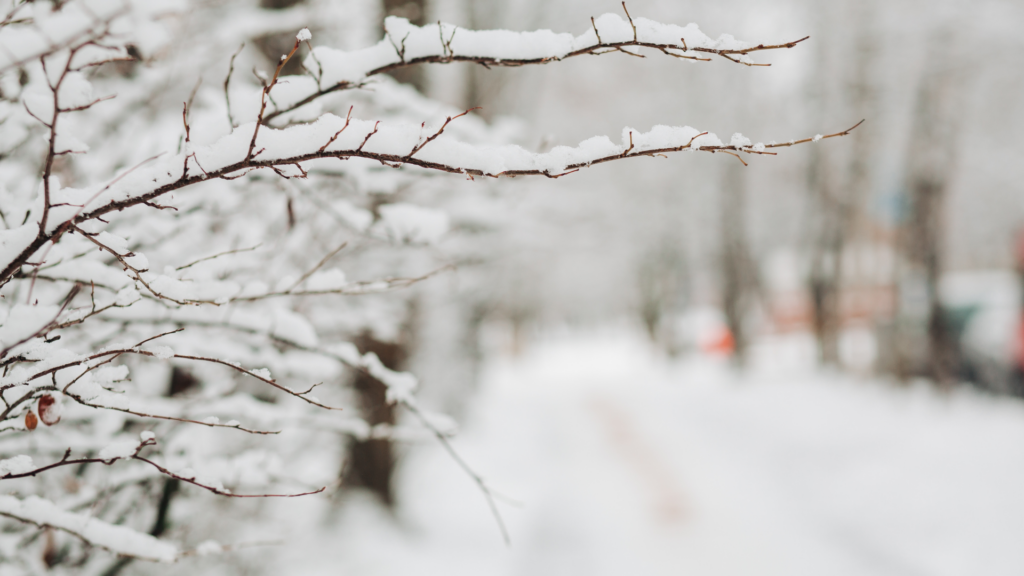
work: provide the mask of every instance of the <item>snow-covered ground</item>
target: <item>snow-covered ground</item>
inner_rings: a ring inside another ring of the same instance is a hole
[[[288,574],[601,575],[645,574],[744,575],[1024,575],[1024,403],[962,391],[943,396],[922,384],[903,388],[807,369],[808,343],[795,338],[762,344],[751,371],[737,376],[720,360],[692,358],[671,362],[657,357],[640,337],[619,330],[604,334],[566,334],[539,341],[522,358],[494,358],[455,445],[469,462],[514,502],[501,505],[513,542],[506,548],[479,492],[436,444],[417,445],[401,465],[397,519],[383,512],[370,500],[351,499],[314,532],[272,555]]]

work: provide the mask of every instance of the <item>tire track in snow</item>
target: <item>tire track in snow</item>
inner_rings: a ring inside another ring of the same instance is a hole
[[[629,414],[606,396],[593,395],[588,397],[586,405],[603,426],[610,440],[610,445],[616,455],[627,463],[643,482],[644,493],[650,495],[653,515],[662,523],[671,524],[682,522],[689,514],[687,499],[679,487],[681,483],[670,468],[664,463],[659,454],[641,434]]]

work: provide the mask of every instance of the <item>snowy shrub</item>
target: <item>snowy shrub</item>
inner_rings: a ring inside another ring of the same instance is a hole
[[[441,23],[420,27],[389,17],[382,41],[351,52],[320,45],[305,24],[333,25],[308,10],[275,15],[249,7],[170,0],[16,0],[0,22],[0,406],[0,515],[4,516],[0,555],[3,574],[36,574],[47,569],[77,574],[114,573],[130,559],[173,562],[185,556],[227,553],[246,542],[199,540],[166,530],[169,501],[201,498],[204,492],[227,499],[297,497],[335,489],[342,464],[339,436],[363,438],[414,433],[433,434],[444,443],[451,426],[416,405],[416,377],[393,371],[352,343],[360,332],[392,333],[400,321],[393,293],[446,269],[424,249],[452,233],[444,210],[395,196],[396,191],[428,185],[431,173],[471,179],[534,175],[558,178],[594,164],[683,151],[719,152],[740,157],[794,144],[756,143],[737,135],[726,141],[696,128],[659,126],[645,132],[626,127],[616,141],[602,135],[543,153],[528,152],[467,111],[427,117],[440,107],[382,74],[417,64],[476,63],[490,67],[547,64],[577,56],[639,50],[694,62],[717,57],[753,66],[752,53],[797,45],[751,45],[726,35],[713,40],[698,29],[609,14],[595,18],[583,33],[472,31]],[[386,402],[403,406],[417,423],[413,431],[371,426],[354,414],[347,381],[355,373],[386,386]],[[238,43],[283,31],[292,34],[291,48],[268,68]],[[301,73],[284,77],[281,71],[301,58]],[[254,80],[235,63],[255,63]],[[224,80],[196,82],[212,69]],[[487,486],[473,475],[493,506]]]

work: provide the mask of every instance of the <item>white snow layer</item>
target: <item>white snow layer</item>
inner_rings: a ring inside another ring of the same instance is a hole
[[[382,234],[393,242],[403,243],[434,244],[449,230],[449,221],[448,216],[444,211],[403,203],[396,203],[380,206],[379,210],[381,217],[380,225]]]
[[[310,70],[324,70],[319,84],[325,88],[336,84],[360,82],[376,70],[393,64],[424,58],[445,58],[451,56],[490,58],[500,60],[557,60],[579,50],[601,45],[634,41],[634,31],[629,22],[614,14],[605,14],[595,19],[596,33],[592,27],[579,36],[545,30],[518,32],[503,30],[474,31],[443,23],[416,27],[403,18],[390,17],[385,20],[386,37],[374,46],[349,52],[318,46],[303,64]],[[715,40],[702,33],[696,24],[681,26],[661,23],[644,18],[634,18],[636,40],[643,43],[681,47],[683,38],[688,48],[729,49],[743,49],[751,46],[725,33]]]
[[[26,223],[25,225],[12,229],[0,231],[0,269],[4,268],[18,257],[23,251],[29,247],[36,238],[39,230],[38,224],[32,223]]]
[[[673,127],[660,125],[645,133],[629,128],[624,129],[620,143],[615,145],[607,136],[592,137],[575,147],[559,146],[546,153],[532,153],[519,146],[480,146],[458,141],[443,134],[418,150],[412,158],[453,168],[457,170],[495,176],[511,171],[539,171],[557,175],[572,166],[586,166],[598,159],[625,153],[635,154],[647,151],[685,148],[693,140],[693,150],[705,146],[719,146],[723,144],[713,133],[697,137],[701,132],[691,127]],[[391,162],[406,157],[441,128],[442,120],[425,127],[418,124],[387,124],[353,118],[345,130],[346,120],[332,114],[325,114],[314,122],[278,130],[265,127],[260,129],[255,149],[260,152],[254,160],[262,162],[293,163],[297,159],[314,157],[337,134],[325,152],[361,151],[388,157]],[[180,180],[184,155],[164,156],[125,176],[113,184],[100,183],[76,193],[80,203],[88,202],[86,213],[109,203],[137,198]],[[197,147],[194,152],[198,162],[190,162],[188,175],[192,177],[204,174],[199,165],[209,173],[227,169],[232,173],[242,170],[255,124],[248,123],[209,146]],[[192,285],[164,276],[143,276],[158,291],[174,298],[187,299],[201,296],[191,293]],[[0,254],[12,259],[31,242],[32,229],[24,227],[6,233]],[[80,209],[63,213],[51,209],[48,231],[53,231]],[[209,299],[237,293],[238,287],[226,282],[219,294],[201,295]]]
[[[100,451],[99,458],[105,460],[112,460],[116,459],[129,458],[134,455],[139,444],[132,440],[122,440],[107,446]]]
[[[172,562],[179,556],[179,549],[174,545],[123,526],[116,526],[85,515],[68,512],[59,508],[51,502],[35,496],[30,496],[22,500],[14,496],[0,495],[0,514],[22,521],[63,530],[76,535],[88,542],[116,553],[153,561]]]
[[[26,455],[19,455],[8,459],[0,460],[0,479],[9,474],[23,474],[33,469],[34,465],[31,457]]]
[[[58,306],[18,304],[10,309],[6,319],[0,329],[0,348],[11,346],[31,336],[46,326],[55,319],[59,310]]]
[[[84,42],[101,36],[108,30],[113,34],[109,37],[119,40],[116,47],[122,50],[125,44],[134,44],[144,55],[150,54],[168,40],[168,34],[158,22],[160,16],[182,10],[185,4],[183,0],[79,0],[61,3],[60,9],[54,10],[52,5],[43,2],[25,3],[12,14],[12,19],[31,19],[32,26],[6,26],[0,29],[0,72],[51,52],[53,48]],[[111,50],[88,50],[76,55],[74,65],[81,66],[93,60],[106,60],[119,54],[111,54]]]

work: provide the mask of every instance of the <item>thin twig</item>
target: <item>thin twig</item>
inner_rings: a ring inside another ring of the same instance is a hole
[[[229,70],[225,78],[224,85],[224,91],[227,108],[227,114],[230,126],[233,128],[237,127],[232,115],[231,106],[231,102],[229,92],[229,85],[234,68],[234,63],[236,58],[241,52],[245,46],[244,41],[232,56],[231,56],[229,64]]]

